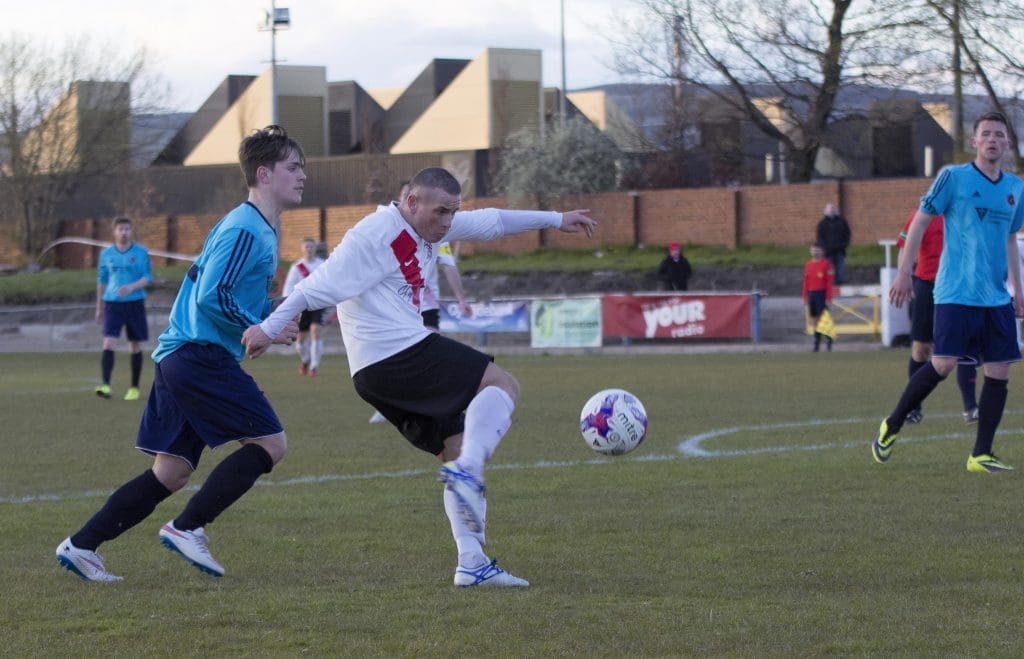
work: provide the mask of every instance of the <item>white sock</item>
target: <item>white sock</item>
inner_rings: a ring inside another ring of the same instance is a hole
[[[319,365],[323,350],[323,342],[321,338],[314,341],[311,339],[310,357],[309,364],[310,362],[310,367],[316,369]]]
[[[462,554],[476,551],[482,554],[481,545],[485,544],[484,529],[479,533],[475,533],[468,528],[460,513],[456,495],[445,487],[443,497],[444,507],[451,526],[452,534],[457,546],[460,557],[460,564],[467,567],[474,566],[478,563],[470,562],[462,562]],[[486,529],[486,517],[482,526]],[[486,499],[484,511],[486,515]]]
[[[461,451],[457,461],[460,466],[478,478],[482,476],[484,464],[490,459],[504,435],[509,429],[515,405],[510,396],[503,390],[495,386],[488,386],[476,395],[467,408],[466,413]]]

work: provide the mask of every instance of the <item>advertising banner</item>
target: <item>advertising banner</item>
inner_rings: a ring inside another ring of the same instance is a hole
[[[604,296],[602,307],[602,320],[604,336],[608,337],[659,338],[752,338],[751,316],[752,310],[752,300],[750,294],[638,295],[613,294]]]
[[[534,300],[531,305],[531,347],[538,348],[567,347],[601,347],[602,341],[601,297],[568,299]]]
[[[445,333],[454,332],[526,332],[530,330],[529,302],[523,301],[506,301],[508,302],[471,303],[472,316],[463,316],[459,305],[454,302],[444,302],[440,308],[440,331]]]

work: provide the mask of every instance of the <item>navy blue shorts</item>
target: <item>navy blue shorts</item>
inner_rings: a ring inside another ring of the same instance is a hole
[[[962,362],[980,364],[1020,361],[1021,355],[1017,340],[1016,321],[1012,304],[996,307],[977,307],[953,304],[935,304],[935,340],[933,354],[942,357],[956,357]]]
[[[119,338],[123,326],[128,341],[140,342],[148,340],[148,326],[144,300],[122,302],[104,302],[104,314],[103,337]]]
[[[912,277],[913,293],[910,310],[911,324],[911,340],[930,344],[934,339],[934,300],[933,296],[934,282]]]
[[[272,407],[252,377],[244,371],[232,355],[220,346],[188,343],[167,355],[155,365],[154,383],[141,421],[135,448],[151,455],[166,454],[182,458],[195,470],[204,447],[214,448],[228,442],[251,438],[259,438],[283,432],[283,427]]]
[[[827,309],[826,296],[826,290],[813,290],[808,292],[807,302],[809,315],[814,318],[820,317],[825,309]]]
[[[443,451],[445,439],[462,432],[464,428],[464,411],[476,395],[485,371],[494,358],[466,345],[435,333],[416,344],[386,359],[359,370],[353,377],[356,392],[396,427],[407,440],[417,448],[436,455]]]

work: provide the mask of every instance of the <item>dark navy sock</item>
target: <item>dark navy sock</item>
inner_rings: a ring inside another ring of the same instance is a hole
[[[907,370],[908,376],[908,380],[912,378],[916,372],[928,362],[928,360],[921,362],[917,361],[911,356],[908,361],[908,366]]]
[[[137,388],[139,384],[143,361],[143,356],[141,352],[131,353],[131,386]]]
[[[960,364],[957,368],[957,380],[961,395],[965,411],[969,411],[978,407],[975,391],[976,391],[977,367],[972,364]]]
[[[142,521],[151,514],[157,505],[172,494],[156,477],[152,470],[147,470],[140,475],[124,484],[111,495],[101,509],[93,515],[79,531],[71,536],[71,543],[78,548],[93,551],[103,542],[113,539]]]
[[[911,356],[908,361],[908,366],[907,370],[908,374],[908,382],[913,377],[916,372],[928,362],[928,360],[921,362],[914,360],[913,356]],[[920,411],[921,407],[920,405],[914,410]]]
[[[245,494],[262,474],[271,472],[273,465],[272,459],[267,451],[257,444],[246,444],[225,459],[214,469],[198,492],[192,497],[179,517],[174,520],[175,529],[190,531],[205,526],[214,520],[227,508]]]
[[[992,378],[984,377],[978,408],[979,413],[976,442],[972,455],[976,456],[991,453],[994,436],[1004,411],[1008,394],[1007,381]]]
[[[901,428],[908,413],[919,407],[924,400],[936,387],[945,378],[939,375],[930,360],[920,368],[908,382],[895,408],[886,421],[889,431],[895,433]]]
[[[111,376],[115,360],[115,354],[113,350],[105,350],[102,351],[101,362],[101,368],[102,380],[104,384],[109,384],[111,380]]]

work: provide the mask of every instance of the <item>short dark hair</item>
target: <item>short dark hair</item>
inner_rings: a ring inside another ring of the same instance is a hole
[[[124,224],[132,225],[132,221],[129,217],[125,216],[116,216],[112,222],[112,227],[116,228],[117,225]]]
[[[410,190],[419,187],[439,189],[450,195],[461,195],[461,186],[458,181],[452,174],[445,169],[438,167],[429,167],[419,171],[411,180],[409,183]]]
[[[977,118],[973,126],[973,132],[976,133],[979,126],[983,121],[992,121],[1001,123],[1009,129],[1009,123],[1006,118],[1005,115],[1000,112],[994,111],[990,111]]]
[[[248,187],[254,187],[256,183],[256,172],[260,166],[265,166],[272,170],[275,164],[285,159],[291,151],[295,151],[299,157],[302,165],[306,165],[304,152],[298,142],[289,136],[283,127],[276,125],[270,125],[262,129],[256,130],[242,140],[238,153],[240,165]]]

